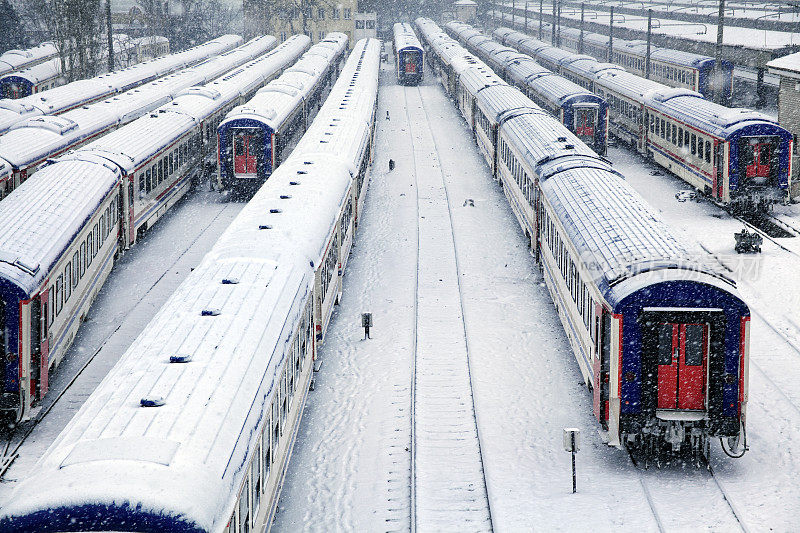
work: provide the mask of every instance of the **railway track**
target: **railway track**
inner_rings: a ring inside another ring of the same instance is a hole
[[[681,529],[681,525],[675,526],[665,522],[663,516],[670,517],[669,507],[671,502],[666,503],[667,512],[663,513],[659,510],[659,503],[654,489],[651,485],[633,454],[629,452],[628,456],[637,474],[641,486],[659,532],[663,533],[675,529]],[[707,458],[703,458],[702,464],[705,468],[701,470],[706,473],[713,484],[712,492],[717,492],[722,501],[721,505],[729,512],[731,519],[731,525],[735,523],[743,533],[750,533],[741,513],[731,498],[722,480],[717,476]],[[694,483],[692,489],[696,490],[700,483]],[[675,495],[670,491],[671,496]]]
[[[160,274],[119,319],[117,325],[103,337],[98,346],[78,368],[63,387],[54,395],[46,396],[37,414],[29,421],[7,428],[5,434],[0,436],[0,449],[2,453],[0,457],[0,482],[5,482],[5,476],[20,454],[21,448],[34,431],[67,393],[70,392],[80,377],[89,367],[107,344],[126,322],[128,317],[136,310],[139,305],[156,287],[160,282],[207,231],[214,226],[215,221],[226,211],[230,209],[233,204],[227,203],[221,203],[216,213],[208,219],[207,223],[183,249],[170,264],[164,265]],[[73,412],[77,410],[79,406],[72,407]],[[179,205],[172,209],[179,209]],[[185,203],[185,199],[180,202]]]
[[[413,152],[413,180],[417,195],[417,264],[415,283],[414,335],[411,398],[411,529],[423,531],[447,529],[457,522],[466,531],[491,531],[493,526],[481,444],[480,426],[475,408],[467,327],[465,321],[457,255],[447,191],[430,122],[418,87],[404,88],[406,117],[409,125]]]

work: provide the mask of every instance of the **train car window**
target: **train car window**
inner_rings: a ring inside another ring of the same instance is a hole
[[[51,326],[55,318],[55,313],[54,302],[55,300],[54,287],[55,286],[51,285],[48,290],[48,311],[46,319],[47,319],[47,329]]]
[[[65,268],[64,275],[64,302],[66,303],[70,297],[72,292],[71,274],[72,272],[72,263],[68,262]]]
[[[62,308],[63,302],[63,275],[59,275],[56,281],[55,288],[55,316],[59,315]]]
[[[72,263],[73,267],[72,274],[72,284],[73,288],[77,287],[80,277],[80,252],[78,249],[73,255],[73,259]]]
[[[86,257],[86,243],[84,240],[80,247],[80,278],[82,278],[85,272],[87,264]]]
[[[90,232],[86,239],[86,249],[87,253],[86,260],[86,265],[87,267],[91,265],[94,255],[94,237],[92,232]]]
[[[697,138],[695,134],[691,134],[691,154],[696,156],[697,152]]]
[[[705,161],[710,163],[711,159],[711,148],[710,141],[705,141]]]
[[[687,324],[685,327],[686,331],[685,350],[685,365],[698,366],[703,364],[704,341],[704,325],[698,324]]]
[[[702,138],[698,138],[697,145],[697,153],[698,157],[702,160],[704,157],[703,144],[703,140]]]
[[[258,516],[258,511],[260,504],[260,500],[263,489],[263,467],[262,469],[263,457],[261,450],[260,452],[263,441],[256,450],[253,471],[254,482],[253,493],[253,515],[254,517]]]
[[[269,475],[271,460],[271,430],[272,426],[271,422],[272,418],[268,416],[262,433],[262,455],[263,453],[262,462],[264,484],[262,488],[266,489],[266,483],[268,479]]]
[[[94,244],[93,255],[96,255],[99,250],[100,246],[100,241],[99,222],[94,224],[93,230],[94,238],[93,240]]]
[[[249,497],[250,483],[249,476],[246,476],[244,487],[239,498],[239,533],[249,533]]]
[[[149,194],[151,190],[151,170],[149,167],[145,172],[145,194]]]
[[[678,127],[678,147],[683,147],[684,131],[682,127]]]
[[[671,134],[672,140],[672,144],[677,145],[677,128],[676,124],[672,124],[672,136]]]
[[[143,172],[139,174],[138,183],[139,194],[140,198],[144,196],[145,192],[145,172]]]
[[[673,334],[673,324],[661,324],[659,328],[658,355],[659,365],[672,365]]]
[[[688,129],[686,130],[684,130],[684,145],[686,145],[688,147],[690,143],[690,133]]]
[[[660,128],[661,126],[660,135],[663,140],[664,139],[666,138],[666,124],[664,118],[660,119]]]

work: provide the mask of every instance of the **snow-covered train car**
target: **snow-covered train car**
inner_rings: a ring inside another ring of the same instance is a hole
[[[527,55],[492,41],[486,41],[475,45],[467,43],[467,47],[486,62],[494,71],[508,82],[514,84],[538,105],[556,117],[571,131],[602,155],[606,153],[608,132],[608,106],[605,100],[588,90],[562,76],[561,62],[557,71],[546,68]],[[467,42],[467,37],[473,29],[469,24],[456,24],[450,23],[450,33],[462,43]],[[562,59],[570,62],[588,59],[596,63],[592,58],[567,53]],[[502,35],[507,38],[509,32]]]
[[[0,160],[4,160],[11,165],[13,172],[9,179],[0,178],[0,200],[33,174],[44,162],[99,138],[103,135],[123,126],[168,102],[182,91],[190,87],[204,84],[232,70],[273,49],[277,40],[271,36],[260,36],[242,45],[193,67],[168,75],[157,80],[102,101],[91,103],[58,115],[35,116],[24,120],[12,126],[9,132],[0,137]]]
[[[61,62],[59,58],[54,58],[19,71],[0,77],[0,98],[17,99],[44,91],[60,85],[61,71]]]
[[[510,204],[544,272],[545,280],[587,385],[594,391],[594,412],[610,445],[624,445],[654,454],[668,448],[706,455],[710,437],[728,439],[728,446],[737,447],[743,443],[748,395],[749,311],[737,293],[734,282],[710,266],[693,259],[660,218],[606,161],[597,155],[562,124],[543,112],[516,113],[519,107],[511,98],[505,111],[500,98],[492,105],[497,116],[509,115],[497,128],[497,174]],[[470,67],[461,77],[461,91],[473,92],[473,100],[479,103],[499,87],[485,87],[470,81],[481,67]],[[480,119],[469,125],[481,143],[489,138],[480,136]],[[470,123],[468,109],[459,108]],[[430,25],[424,35],[436,35]]]
[[[737,293],[734,282],[714,268],[693,258],[652,208],[610,166],[595,157],[564,129],[560,131],[533,114],[506,121],[500,133],[506,173],[517,167],[519,179],[504,179],[504,188],[515,213],[534,244],[549,289],[586,382],[594,392],[594,414],[601,423],[609,443],[656,452],[663,446],[706,454],[710,437],[728,438],[737,443],[743,435],[747,400],[748,335],[749,311]],[[519,205],[532,206],[525,215]]]
[[[216,153],[215,126],[225,113],[290,64],[310,45],[308,36],[293,36],[268,54],[203,87],[192,88],[176,100],[61,159],[51,162],[0,203],[0,217],[26,219],[4,225],[0,237],[0,256],[16,258],[0,268],[0,306],[5,314],[6,362],[0,411],[12,420],[27,420],[46,391],[49,374],[65,354],[83,318],[110,271],[114,255],[136,243],[138,233],[151,225],[185,193],[205,157]],[[113,231],[110,259],[104,255],[102,268],[90,269],[94,256],[89,255],[90,247],[105,241],[107,235],[93,226]],[[80,171],[103,180],[101,185],[74,176]],[[101,210],[110,219],[95,220]],[[64,206],[58,203],[63,194]]]
[[[19,71],[45,61],[58,57],[58,50],[55,43],[48,41],[30,49],[22,50],[10,50],[6,51],[0,55],[0,77]]]
[[[202,62],[240,46],[243,39],[236,35],[225,35],[184,51],[85,80],[79,80],[16,100],[6,99],[0,100],[0,135],[4,134],[13,126],[28,118],[44,115],[54,115],[104,99],[139,86],[168,74]]]
[[[659,92],[651,94],[647,101],[645,135],[648,155],[662,166],[710,197],[739,211],[747,212],[768,210],[773,204],[787,199],[793,149],[793,135],[768,115],[747,109],[728,108],[705,99],[699,94],[686,90],[662,88]]]
[[[5,418],[13,420],[28,419],[35,415],[33,404],[47,393],[50,369],[60,362],[96,294],[111,268],[117,248],[120,173],[108,162],[97,158],[72,157],[60,163],[42,179],[31,180],[15,191],[13,202],[0,202],[0,218],[3,230],[0,236],[0,248],[7,260],[0,263],[0,326],[4,340],[0,345],[3,357],[3,384],[0,408]]]
[[[216,130],[219,145],[217,186],[221,189],[239,189],[260,187],[293,149],[296,141],[306,130],[315,110],[323,101],[327,90],[331,85],[346,48],[348,39],[346,34],[335,32],[309,50],[294,67],[289,69],[279,78],[262,89],[250,100],[229,112]]]
[[[424,51],[410,24],[404,23],[395,23],[393,27],[394,40],[393,40],[395,60],[395,66],[397,79],[399,84],[416,85],[422,81],[424,74]]]
[[[62,73],[62,62],[57,56],[50,59],[11,73],[0,74],[0,98],[16,99],[35,94],[61,85],[65,82]],[[132,39],[125,35],[118,35],[114,40],[115,62],[115,70],[124,69],[133,65],[167,54],[169,50],[169,41],[166,37],[155,36]],[[107,58],[105,47],[98,61],[103,64],[103,58]]]
[[[352,235],[351,206],[355,170],[368,166],[378,85],[380,42],[371,38],[357,42],[325,106],[309,132],[308,150],[297,150],[250,201],[195,270],[187,277],[51,446],[30,478],[22,481],[0,511],[0,530],[12,529],[19,532],[111,530],[213,532],[265,531],[270,528],[310,383],[317,350],[314,333],[324,327],[314,303],[342,277],[329,253]],[[367,145],[367,149],[332,153],[316,149],[328,134],[336,135],[338,148]],[[40,490],[43,479],[48,479],[48,491]],[[358,154],[368,162],[348,159]]]

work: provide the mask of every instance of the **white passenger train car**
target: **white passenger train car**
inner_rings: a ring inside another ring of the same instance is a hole
[[[306,130],[315,112],[324,100],[324,96],[335,80],[345,55],[348,39],[346,34],[335,32],[309,50],[300,61],[281,76],[259,91],[251,100],[229,112],[217,130],[219,146],[217,188],[237,190],[260,187],[294,147],[296,141]]]
[[[26,180],[46,161],[97,139],[101,136],[125,125],[168,102],[187,88],[204,84],[274,49],[277,41],[273,36],[261,36],[231,50],[178,73],[174,73],[105,100],[82,106],[59,115],[35,116],[24,120],[11,127],[9,132],[0,137],[0,160],[9,163],[13,171],[8,179],[0,174],[0,199]]]
[[[378,84],[380,42],[371,39],[358,41],[325,105],[301,144],[245,208],[149,324],[45,454],[31,477],[21,482],[0,512],[0,530],[29,531],[91,531],[134,530],[144,532],[236,532],[265,531],[270,527],[310,383],[317,348],[313,338],[320,317],[314,305],[321,281],[330,289],[342,275],[327,258],[337,242],[352,238],[353,219],[348,213],[360,169],[366,170],[370,156]]]
[[[114,202],[104,227],[113,229],[114,254],[135,244],[138,233],[154,223],[188,190],[192,176],[199,171],[204,158],[216,154],[215,126],[227,110],[240,103],[264,83],[288,66],[308,48],[311,40],[306,36],[293,36],[268,54],[203,87],[193,88],[170,104],[46,166],[0,203],[0,219],[13,218],[0,233],[0,257],[7,258],[0,269],[0,304],[4,315],[0,321],[0,335],[7,340],[0,350],[5,357],[0,412],[12,420],[30,419],[37,403],[47,391],[48,375],[64,355],[108,272],[88,254],[93,243],[105,242],[101,235],[85,236],[98,212],[106,209],[105,202]],[[78,171],[113,181],[113,190],[66,177]],[[74,297],[83,279],[91,280],[92,290]],[[75,159],[85,163],[76,168]]]
[[[184,51],[85,80],[79,80],[15,100],[5,98],[0,101],[0,135],[4,134],[14,125],[28,118],[44,115],[56,115],[81,106],[124,92],[168,74],[202,62],[240,46],[243,41],[239,35],[225,35]]]
[[[58,50],[55,44],[50,41],[46,41],[35,47],[24,50],[8,50],[0,55],[0,76],[4,76],[13,72],[24,69],[39,63],[49,60],[58,56]]]

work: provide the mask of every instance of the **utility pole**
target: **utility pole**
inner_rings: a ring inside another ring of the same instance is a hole
[[[613,4],[610,8],[609,34],[609,39],[608,62],[613,64],[613,34],[614,12],[614,8]]]
[[[650,78],[651,63],[651,42],[652,22],[652,18],[653,10],[648,8],[648,15],[647,38],[646,52],[645,71],[645,78],[648,79]]]
[[[557,0],[552,0],[552,13],[551,36],[551,44],[556,47],[556,31],[557,9]]]
[[[723,97],[723,74],[721,62],[722,58],[723,33],[724,21],[725,0],[719,0],[717,39],[715,49],[715,64],[713,80],[714,86],[714,100],[718,103],[722,103]]]
[[[555,29],[554,27],[554,32],[557,31],[556,46],[559,47],[561,46],[561,20],[562,4],[562,0],[557,1],[558,6],[557,13],[557,23]]]
[[[528,24],[528,3],[526,0],[524,8],[524,25],[525,31],[527,34]]]
[[[578,45],[578,54],[583,54],[584,27],[585,5],[582,1],[581,6],[580,31]]]
[[[540,0],[539,21],[539,33],[538,37],[540,41],[542,39],[543,25],[543,0]]]
[[[115,68],[115,62],[113,42],[113,33],[111,13],[111,0],[106,0],[106,15],[107,37],[107,42],[108,50],[107,54],[108,58],[108,72],[112,72]]]

